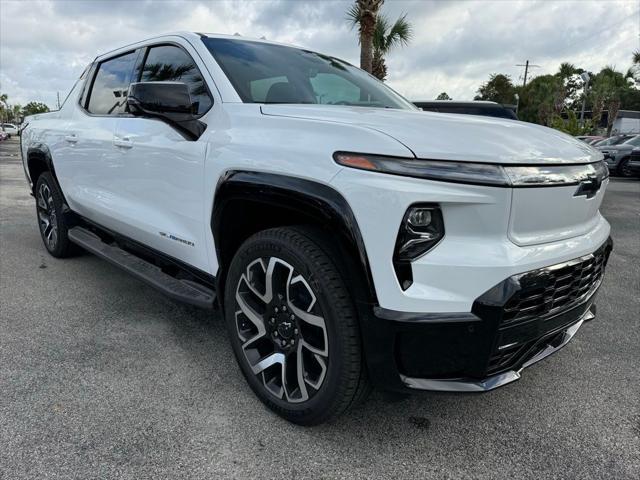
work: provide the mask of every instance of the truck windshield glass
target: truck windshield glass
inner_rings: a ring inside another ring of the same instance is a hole
[[[204,43],[231,82],[244,103],[315,104],[344,105],[415,110],[414,106],[388,87],[363,71],[339,59],[303,49],[252,41],[222,38],[203,38]]]

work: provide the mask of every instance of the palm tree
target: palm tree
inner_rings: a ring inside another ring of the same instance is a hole
[[[17,104],[12,106],[11,112],[13,120],[15,123],[19,123],[22,112],[22,106]]]
[[[379,79],[384,81],[387,75],[387,70],[385,57],[390,50],[398,45],[407,45],[411,38],[412,34],[412,29],[411,25],[406,19],[406,14],[396,20],[396,22],[391,26],[388,18],[383,15],[379,15],[377,19],[374,33],[373,42],[372,74]]]
[[[627,73],[628,77],[630,73],[631,78],[637,83],[635,84],[640,84],[640,50],[633,51],[632,61],[632,65]]]
[[[590,93],[592,97],[592,102],[594,106],[594,119],[597,110],[598,115],[598,119],[603,109],[608,110],[607,135],[611,134],[612,127],[621,105],[621,94],[624,88],[628,86],[628,80],[623,73],[616,71],[614,67],[610,66],[606,66],[594,77],[593,84]]]
[[[8,112],[8,103],[7,105],[8,95],[6,94],[0,94],[0,121],[4,122],[5,118],[4,119],[7,110]]]
[[[377,16],[384,0],[355,0],[347,15],[353,27],[358,25],[359,33],[359,41],[361,49],[360,56],[360,68],[370,73],[372,72],[373,46],[373,40]]]
[[[563,79],[567,79],[573,75],[579,73],[577,68],[572,64],[568,62],[562,62],[559,68],[558,75],[559,77]]]

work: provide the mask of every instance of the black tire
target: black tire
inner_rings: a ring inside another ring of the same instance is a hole
[[[303,229],[294,227],[271,229],[257,233],[242,244],[232,260],[225,286],[225,319],[235,356],[250,387],[263,403],[283,418],[300,425],[314,425],[333,420],[364,399],[370,390],[363,357],[358,319],[353,300],[338,269],[314,235]],[[253,321],[248,322],[236,294],[242,296],[245,306],[254,301],[252,311],[258,312],[262,306],[263,335]],[[273,364],[259,373],[253,372],[259,362],[278,353],[282,355],[282,363]],[[310,325],[303,318],[309,311],[313,319],[322,318],[324,326]],[[325,348],[327,356],[309,354],[307,344],[320,351]],[[285,301],[280,293],[279,280],[284,281]],[[250,281],[264,288],[248,289]],[[295,334],[288,338],[287,331],[295,327]],[[297,374],[289,376],[294,364]],[[272,301],[265,302],[271,290]],[[257,291],[265,292],[264,297],[256,295]],[[292,344],[281,347],[278,341]],[[306,307],[305,315],[297,316]],[[287,312],[281,321],[282,309]],[[249,356],[257,360],[250,364]]]
[[[45,247],[52,256],[59,258],[64,258],[73,255],[78,251],[78,247],[69,241],[68,234],[69,225],[67,218],[63,213],[63,199],[56,182],[50,172],[43,172],[38,178],[35,191],[37,219],[40,233]]]
[[[616,172],[618,176],[627,178],[632,176],[633,174],[629,168],[628,166],[629,160],[630,162],[630,157],[626,157],[621,160],[618,165],[616,169]]]

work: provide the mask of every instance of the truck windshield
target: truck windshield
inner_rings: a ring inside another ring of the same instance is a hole
[[[260,42],[236,39],[206,37],[202,40],[230,81],[244,103],[311,104],[344,105],[415,110],[414,106],[394,91],[367,73],[339,59],[314,52],[297,48]]]

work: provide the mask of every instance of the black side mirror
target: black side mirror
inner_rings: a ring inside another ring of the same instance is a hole
[[[132,83],[129,88],[127,103],[132,114],[166,117],[174,121],[181,121],[188,120],[193,118],[193,108],[190,93],[187,85],[179,82],[143,82],[139,83]]]
[[[133,116],[153,117],[163,120],[172,125],[191,140],[195,140],[204,132],[206,125],[196,119],[197,104],[192,103],[189,87],[185,83],[177,82],[138,82],[130,84],[127,99],[128,110]]]

